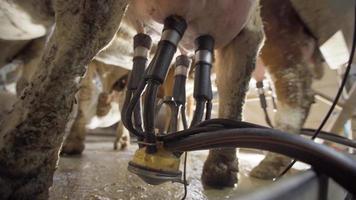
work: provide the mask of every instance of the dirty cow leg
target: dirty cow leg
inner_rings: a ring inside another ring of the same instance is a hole
[[[20,52],[24,52],[17,56],[17,59],[21,60],[23,63],[23,65],[21,69],[22,70],[21,75],[17,82],[16,86],[16,90],[17,96],[20,96],[22,92],[32,79],[34,75],[38,69],[38,65],[40,61],[42,55],[46,40],[46,36],[41,38],[35,39],[30,42],[25,49]]]
[[[90,107],[92,102],[93,82],[93,78],[95,74],[95,65],[89,64],[88,70],[84,77],[80,83],[78,94],[77,102],[79,105],[77,116],[75,118],[73,124],[70,128],[70,131],[63,144],[61,151],[61,153],[68,154],[81,154],[85,147],[84,141],[85,139],[87,128],[86,130],[86,125],[90,116],[88,116],[88,108],[90,111]]]
[[[321,61],[320,56],[316,47],[316,41],[305,29],[304,25],[297,14],[293,9],[289,1],[262,1],[262,16],[266,23],[265,29],[267,40],[262,50],[261,57],[273,79],[276,90],[278,102],[278,111],[275,117],[275,128],[291,133],[299,133],[308,114],[311,105],[314,101],[314,95],[311,89],[313,75],[313,69],[321,68]],[[251,171],[250,175],[257,178],[270,179],[274,178],[280,174],[291,161],[291,159],[281,155],[273,153],[268,153],[265,159],[256,167]]]
[[[52,184],[52,179],[57,163],[59,150],[63,139],[63,134],[74,100],[74,95],[77,90],[79,77],[84,75],[85,67],[98,51],[106,45],[113,37],[118,28],[122,16],[127,4],[127,0],[80,0],[76,1],[58,0],[53,3],[56,14],[56,27],[39,65],[39,72],[23,93],[13,110],[0,125],[0,199],[48,199],[48,189]]]
[[[321,61],[316,46],[316,41],[306,30],[304,25],[297,14],[292,7],[289,1],[278,2],[276,1],[262,1],[262,15],[267,24],[265,28],[267,40],[262,50],[261,56],[273,79],[277,94],[278,102],[278,111],[275,118],[275,128],[291,133],[299,133],[308,114],[310,107],[314,100],[314,97],[311,88],[313,74],[312,69],[320,68]],[[255,168],[251,171],[250,175],[257,178],[270,179],[274,178],[280,174],[285,168],[290,163],[291,159],[281,155],[273,153],[268,153],[265,159]]]
[[[314,99],[313,91],[311,90],[312,78],[310,67],[302,62],[293,66],[284,67],[274,73],[271,74],[273,78],[276,89],[278,101],[278,110],[275,117],[275,128],[276,128],[289,133],[299,133],[307,116]],[[290,158],[274,153],[269,152],[261,163],[251,171],[250,175],[257,178],[270,179],[277,177],[289,164],[292,160]]]
[[[225,47],[216,51],[216,63],[217,83],[219,95],[219,117],[237,120],[241,120],[242,108],[249,81],[253,70],[255,66],[256,57],[264,37],[261,20],[258,11],[256,11],[249,21],[245,28],[236,36],[232,42]],[[204,164],[202,177],[203,185],[215,187],[233,186],[237,183],[238,161],[236,157],[236,149],[230,148],[220,149],[210,150],[208,158]]]

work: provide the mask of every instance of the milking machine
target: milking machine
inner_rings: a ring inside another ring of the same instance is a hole
[[[195,40],[195,54],[194,65],[195,69],[194,84],[194,97],[196,105],[189,129],[185,114],[185,84],[190,61],[188,57],[183,55],[177,57],[174,67],[174,84],[172,97],[165,97],[165,101],[170,110],[169,125],[163,132],[155,129],[157,93],[158,89],[164,82],[178,45],[187,27],[185,20],[178,16],[171,16],[165,19],[161,39],[158,44],[157,49],[149,65],[147,65],[149,51],[151,44],[151,40],[147,34],[137,34],[134,39],[134,50],[133,69],[129,77],[126,95],[122,113],[122,119],[125,126],[131,133],[137,136],[139,146],[128,166],[129,171],[136,174],[146,182],[155,185],[168,181],[186,183],[181,179],[183,175],[179,168],[183,152],[189,151],[227,147],[252,148],[270,151],[283,154],[309,164],[319,173],[325,174],[330,177],[353,194],[356,194],[356,185],[354,181],[356,177],[356,162],[352,159],[327,147],[306,139],[298,135],[291,134],[270,128],[246,122],[223,119],[210,119],[212,107],[212,92],[210,74],[213,61],[214,38],[209,35],[202,35]],[[184,130],[178,130],[180,119],[183,124]]]

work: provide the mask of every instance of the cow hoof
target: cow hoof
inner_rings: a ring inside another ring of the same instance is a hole
[[[101,93],[99,96],[97,106],[96,115],[100,117],[104,116],[108,114],[111,108],[111,106],[110,101],[111,103],[110,95],[109,95],[105,93]]]
[[[121,138],[121,140],[119,142],[115,141],[114,144],[113,149],[116,150],[126,150],[130,144],[130,143],[131,142],[126,139]]]
[[[250,176],[256,178],[262,179],[269,180],[273,179],[279,176],[285,169],[289,164],[291,161],[291,159],[287,157],[274,154],[273,156],[269,155],[267,155],[265,159],[260,162],[250,173]]]
[[[117,141],[114,141],[113,145],[113,149],[116,150],[118,149],[118,145]]]
[[[129,142],[127,141],[123,141],[125,142],[120,142],[120,150],[124,150],[128,148],[129,144]]]
[[[234,187],[236,183],[237,185],[238,180],[237,176],[238,170],[238,162],[237,158],[233,161],[216,160],[208,158],[204,164],[202,176],[202,181],[204,186],[213,187],[213,188]]]
[[[85,147],[84,142],[68,142],[66,141],[63,145],[61,150],[61,154],[72,155],[78,155],[82,153]]]
[[[130,137],[126,135],[122,136],[124,137],[121,137],[120,143],[121,145],[120,149],[123,150],[127,149],[130,144]]]
[[[97,116],[102,117],[108,114],[111,108],[111,104],[106,104],[108,105],[98,105],[96,113]]]

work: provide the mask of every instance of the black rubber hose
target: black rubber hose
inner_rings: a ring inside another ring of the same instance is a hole
[[[277,130],[271,129],[249,128],[243,129],[234,129],[209,132],[204,132],[187,137],[186,138],[164,143],[165,148],[170,151],[187,151],[202,150],[216,148],[236,147],[243,148],[252,148],[270,151],[286,155],[287,156],[292,157],[309,164],[316,170],[327,175],[332,178],[343,187],[354,194],[356,194],[356,184],[353,183],[356,179],[356,161],[342,154],[337,152],[330,148],[316,143],[296,135],[290,134]]]
[[[170,65],[173,57],[176,52],[177,46],[184,33],[186,29],[187,25],[184,19],[178,16],[168,16],[164,21],[164,26],[161,39],[158,44],[156,52],[154,57],[150,64],[151,68],[148,73],[146,77],[148,79],[153,79],[158,82],[162,84],[165,79]],[[177,38],[174,42],[168,38],[175,36],[174,32],[175,33],[179,34],[179,38]],[[165,36],[165,31],[172,31]]]
[[[223,126],[226,128],[269,128],[264,126],[263,126],[247,122],[231,120],[230,119],[226,119],[216,118],[217,119],[212,119],[204,121],[197,125],[198,127],[202,127],[212,125],[218,125]]]
[[[222,130],[222,128],[220,127],[194,127],[181,131],[179,131],[175,133],[167,134],[169,135],[158,136],[157,139],[164,142],[169,142],[178,140],[186,137],[189,136],[203,132],[207,132],[212,131]]]
[[[122,119],[123,123],[128,130],[129,131],[135,135],[139,137],[143,137],[145,136],[143,132],[134,128],[132,121],[132,115],[137,104],[139,100],[146,85],[146,84],[145,80],[141,80],[137,89],[133,92],[131,100],[126,96],[124,101],[128,100],[127,106],[123,106],[122,117]]]
[[[209,64],[202,62],[198,62],[195,67],[194,84],[194,88],[193,95],[195,99],[199,99],[210,100],[212,99],[211,84],[211,77],[210,79],[211,73],[211,64]]]
[[[156,142],[155,129],[155,121],[156,99],[157,94],[159,86],[159,83],[153,80],[149,80],[147,85],[147,89],[144,102],[144,109],[143,114],[144,126],[146,134],[146,142],[149,143],[155,144]],[[149,153],[153,153],[157,151],[156,147],[157,146],[151,145],[147,147],[147,152]]]
[[[170,141],[179,139],[196,134],[203,132],[231,129],[236,128],[268,128],[262,126],[246,122],[230,120],[228,119],[222,119],[216,118],[218,119],[212,119],[204,121],[191,128],[166,135],[162,136],[160,136],[159,140],[164,141]]]
[[[266,108],[262,108],[265,115],[265,120],[266,122],[269,127],[274,128],[274,127],[270,118],[268,112]]]
[[[196,106],[193,116],[190,127],[192,127],[196,125],[202,121],[204,113],[205,106],[205,102],[207,101],[204,100],[197,100],[196,105]]]
[[[141,102],[138,102],[134,109],[133,113],[134,123],[134,127],[138,130],[142,132],[143,132],[142,124],[141,109]]]
[[[207,101],[206,106],[206,111],[205,120],[207,120],[211,119],[212,107],[213,106],[211,101]]]
[[[329,136],[338,138],[343,139],[348,139],[335,133],[333,133],[325,131],[320,131],[320,134],[328,135]],[[307,128],[302,128],[301,131],[306,132],[315,132],[316,130],[317,129]]]
[[[188,70],[190,63],[189,57],[185,55],[181,55],[176,58],[175,69],[174,81],[173,90],[173,98],[177,105],[185,105],[186,101],[186,81]]]
[[[269,128],[259,125],[258,125],[251,123],[239,121],[230,120],[226,119],[212,119],[203,122],[197,125],[198,127],[211,126],[219,126],[219,125],[225,128]],[[323,139],[339,144],[354,148],[356,148],[356,141],[351,140],[347,138],[337,135],[337,134],[324,131],[321,131],[317,138],[319,138]],[[301,134],[309,136],[312,136],[315,131],[315,129],[311,129],[305,128],[301,130]]]
[[[181,108],[180,113],[181,111],[181,118],[184,130],[188,128],[188,124],[186,116],[186,110],[185,105],[182,105]]]
[[[133,67],[127,82],[127,94],[130,94],[130,98],[125,99],[126,104],[122,107],[126,110],[122,113],[125,113],[122,118],[125,126],[129,123],[131,123],[132,118],[132,114],[127,112],[127,108],[130,101],[133,93],[138,89],[139,85],[145,74],[145,69],[147,65],[147,54],[151,46],[152,41],[150,36],[142,33],[139,33],[134,36],[134,48]],[[134,108],[134,113],[133,117],[134,123],[134,127],[129,127],[130,129],[134,129],[139,130],[131,133],[143,132],[142,126],[141,113],[141,102],[137,102]]]
[[[144,136],[142,132],[141,133],[136,131],[133,126],[130,117],[132,115],[128,115],[128,111],[127,109],[129,106],[132,95],[132,91],[128,91],[130,90],[126,91],[125,100],[124,98],[123,108],[121,114],[121,119],[123,123],[128,130],[130,132],[140,139],[142,139]]]
[[[155,55],[150,64],[150,69],[147,74],[145,78],[148,79],[152,79],[160,83],[161,84],[163,83],[165,79],[171,62],[174,55],[176,51],[176,46],[171,43],[167,41],[163,40],[158,43],[157,49]]]
[[[356,141],[343,137],[340,136],[335,134],[324,132],[320,132],[318,136],[318,138],[322,139],[339,144],[354,148],[356,149]],[[313,129],[311,130],[302,130],[300,133],[303,135],[309,136],[313,136],[314,132]]]
[[[186,84],[186,78],[187,77],[179,75],[181,76],[175,76],[174,80],[173,91],[173,97],[175,102],[180,105],[185,104],[186,94],[185,88]]]
[[[147,58],[139,57],[135,57],[133,60],[133,69],[129,76],[127,88],[132,91],[136,90],[145,73],[145,69],[147,64]]]

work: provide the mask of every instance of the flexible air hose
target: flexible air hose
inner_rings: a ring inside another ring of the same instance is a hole
[[[356,179],[356,161],[342,154],[337,152],[330,148],[316,143],[296,135],[290,134],[274,129],[248,128],[244,128],[242,129],[235,129],[221,130],[209,132],[201,132],[181,139],[166,141],[164,144],[165,148],[170,151],[189,151],[231,147],[248,148],[252,148],[270,151],[278,153],[295,158],[301,161],[312,165],[314,169],[329,176],[346,189],[356,195],[356,184],[353,183]]]

